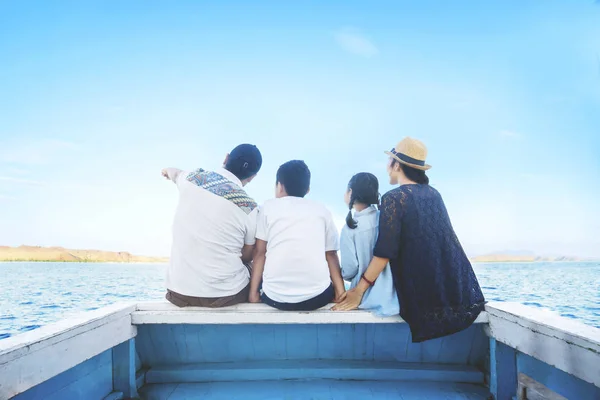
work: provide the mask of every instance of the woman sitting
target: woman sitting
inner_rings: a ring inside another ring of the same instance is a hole
[[[410,138],[405,138],[391,152],[386,152],[390,157],[387,169],[391,184],[400,186],[383,195],[380,213],[379,234],[374,250],[374,257],[356,287],[347,292],[346,297],[334,310],[352,310],[358,308],[365,293],[374,283],[389,262],[400,302],[400,315],[410,326],[413,342],[420,342],[456,333],[469,327],[484,308],[485,301],[472,267],[453,229],[443,201],[438,191],[429,185],[429,179],[424,172],[431,167],[425,163],[427,150],[423,142]]]

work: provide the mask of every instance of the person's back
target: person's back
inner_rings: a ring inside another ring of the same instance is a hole
[[[344,293],[344,286],[339,267],[338,250],[338,234],[330,212],[323,205],[303,198],[309,192],[310,178],[310,171],[304,162],[295,160],[282,165],[277,172],[276,187],[276,199],[267,201],[260,209],[258,217],[256,239],[256,251],[253,266],[249,301],[254,302],[262,301],[271,306],[283,310],[313,310],[324,306]],[[262,297],[258,291],[262,281]]]
[[[167,273],[167,299],[178,306],[192,306],[221,307],[247,301],[249,286],[249,271],[243,261],[249,262],[255,241],[257,205],[241,188],[254,177],[262,162],[258,149],[249,145],[242,145],[233,150],[226,160],[224,167],[214,171],[208,171],[201,169],[189,172],[172,169],[165,170],[166,176],[177,184],[179,191],[179,201],[173,224],[173,239],[170,263]]]
[[[396,237],[387,236],[377,244],[375,254],[381,254],[383,249],[400,245],[397,259],[393,259],[389,262],[394,264],[403,278],[397,281],[402,307],[402,317],[416,326],[425,327],[438,335],[443,335],[445,329],[449,329],[447,324],[461,326],[464,322],[474,318],[482,310],[484,299],[469,260],[457,238],[442,198],[438,191],[427,184],[406,184],[387,193],[382,200],[382,207],[395,210],[395,215],[389,214],[379,229],[387,232],[398,230],[400,235]],[[389,243],[390,237],[393,243]]]
[[[331,224],[331,214],[323,205],[303,198],[289,196],[268,201],[261,207],[260,226],[264,220],[267,226],[261,226],[257,232],[257,238],[267,241],[267,255],[263,277],[263,289],[269,298],[278,302],[293,303],[301,302],[317,296],[331,285],[328,267],[325,256],[326,251],[337,251],[337,230]]]

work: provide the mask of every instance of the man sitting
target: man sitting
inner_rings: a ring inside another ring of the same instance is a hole
[[[242,188],[252,180],[261,168],[262,160],[261,154],[257,147],[248,144],[239,145],[227,155],[223,167],[215,171],[209,171],[200,169],[187,173],[175,168],[163,169],[163,176],[176,183],[179,190],[179,202],[173,224],[173,238],[171,256],[166,279],[167,293],[165,298],[177,306],[222,307],[247,302],[249,293],[249,268],[245,265],[251,262],[255,242],[256,220],[258,210],[255,202]]]
[[[280,310],[299,310],[306,311],[318,309],[337,299],[341,299],[345,291],[338,258],[338,232],[333,221],[331,213],[322,204],[303,198],[309,191],[311,173],[304,161],[290,161],[279,168],[276,179],[276,198],[268,201],[259,209],[256,238],[256,251],[253,265],[249,301],[255,303],[261,301]],[[258,292],[262,280],[262,297]]]

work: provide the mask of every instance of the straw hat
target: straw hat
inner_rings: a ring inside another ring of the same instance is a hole
[[[431,166],[425,163],[427,153],[427,149],[424,143],[416,139],[406,137],[399,142],[393,150],[384,152],[388,155],[392,157],[399,162],[410,167],[421,170],[427,170],[431,168]]]

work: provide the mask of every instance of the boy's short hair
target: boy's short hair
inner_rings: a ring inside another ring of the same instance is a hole
[[[277,172],[276,179],[276,183],[280,183],[285,189],[286,193],[290,196],[303,198],[308,193],[310,186],[311,173],[305,162],[300,160],[294,160],[287,162],[280,166]]]

